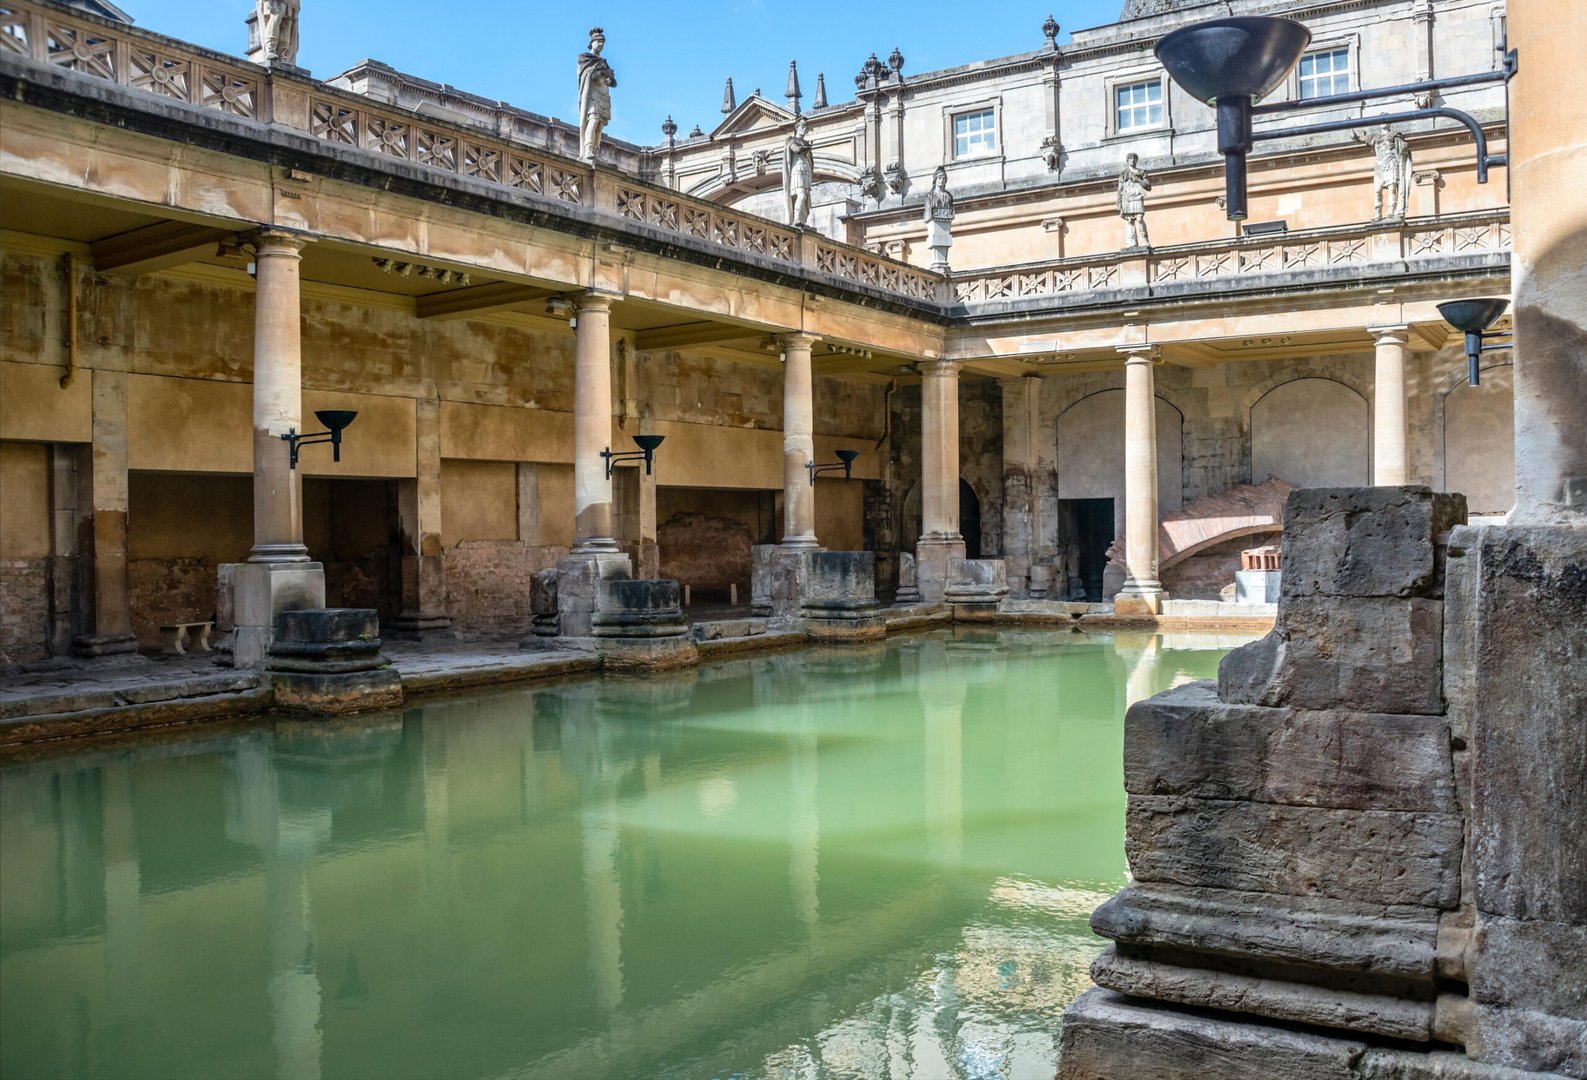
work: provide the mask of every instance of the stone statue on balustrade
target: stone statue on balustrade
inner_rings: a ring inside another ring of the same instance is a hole
[[[1382,124],[1371,135],[1353,134],[1355,140],[1370,145],[1374,153],[1374,220],[1404,217],[1407,213],[1411,171],[1411,161],[1408,143],[1404,136],[1392,131],[1387,124]]]
[[[1149,247],[1149,240],[1145,218],[1145,196],[1152,186],[1149,174],[1138,167],[1138,154],[1129,152],[1118,180],[1117,199],[1118,211],[1125,223],[1126,248]]]
[[[938,166],[934,174],[932,186],[925,196],[923,207],[923,217],[927,230],[927,244],[932,254],[931,270],[946,273],[949,268],[948,254],[952,244],[951,224],[955,216],[953,197],[947,188],[947,172],[944,166]]]
[[[794,131],[786,140],[784,151],[784,182],[788,224],[799,229],[809,228],[814,167],[812,145],[809,139],[809,123],[803,115],[796,120]]]
[[[295,66],[299,45],[299,16],[302,0],[256,0],[256,22],[263,62],[268,65],[275,64]]]
[[[611,118],[610,89],[618,84],[610,64],[600,56],[606,42],[602,28],[596,27],[590,30],[588,51],[580,54],[578,61],[578,75],[580,122],[580,157],[593,164],[599,151],[604,128]]]

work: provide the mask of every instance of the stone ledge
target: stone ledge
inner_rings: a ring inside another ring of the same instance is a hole
[[[1436,976],[1437,914],[1423,906],[1371,904],[1316,896],[1290,896],[1219,889],[1193,888],[1153,883],[1130,885],[1104,903],[1092,916],[1090,926],[1099,935],[1119,942],[1202,952],[1220,956],[1370,973],[1432,986]]]
[[[1528,1072],[1475,1062],[1460,1054],[1447,1051],[1422,1052],[1393,1047],[1375,1047],[1365,1041],[1339,1038],[1262,1022],[1245,1023],[1150,1004],[1099,988],[1084,993],[1063,1015],[1057,1080],[1568,1080],[1559,1074]]]
[[[1137,881],[1297,895],[1316,895],[1381,904],[1411,904],[1449,910],[1458,902],[1463,820],[1458,815],[1426,812],[1340,810],[1170,796],[1130,795],[1126,813],[1126,855]]]
[[[252,715],[268,711],[275,697],[271,688],[257,687],[239,692],[168,699],[149,703],[92,708],[74,712],[30,715],[0,722],[0,745],[5,747],[138,730],[181,725]]]
[[[1128,794],[1228,799],[1338,809],[1458,812],[1449,729],[1444,717],[1262,707],[1219,703],[1213,682],[1198,682],[1175,688],[1130,707],[1125,720],[1125,787]]]

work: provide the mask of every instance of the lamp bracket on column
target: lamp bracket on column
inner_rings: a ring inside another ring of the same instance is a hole
[[[637,435],[632,437],[641,450],[628,452],[613,452],[609,447],[600,452],[605,461],[605,474],[607,479],[611,479],[614,461],[644,459],[646,476],[651,474],[655,449],[664,441],[665,436],[655,435]]]
[[[333,449],[333,461],[339,462],[343,430],[353,422],[357,415],[355,410],[320,410],[315,413],[316,417],[328,430],[310,435],[298,435],[294,428],[279,437],[290,446],[290,468],[295,470],[298,463],[300,450],[303,446],[329,443]]]
[[[839,462],[818,465],[813,461],[808,461],[806,467],[809,474],[811,484],[813,487],[817,475],[827,472],[834,472],[841,469],[845,479],[850,479],[852,474],[852,464],[859,455],[861,451],[849,449],[840,449],[835,452]]]
[[[1300,59],[1311,38],[1310,30],[1295,20],[1262,16],[1239,16],[1197,23],[1167,34],[1154,51],[1175,82],[1194,97],[1217,109],[1218,149],[1225,159],[1227,219],[1239,222],[1247,217],[1246,157],[1255,142],[1435,118],[1455,119],[1471,132],[1476,146],[1476,170],[1479,183],[1486,183],[1490,166],[1508,166],[1508,155],[1489,155],[1482,126],[1466,112],[1448,107],[1427,107],[1385,115],[1334,120],[1277,131],[1252,132],[1253,118],[1412,95],[1425,100],[1435,91],[1495,83],[1507,84],[1518,69],[1518,52],[1500,45],[1503,61],[1500,70],[1264,105],[1255,104],[1274,90]]]

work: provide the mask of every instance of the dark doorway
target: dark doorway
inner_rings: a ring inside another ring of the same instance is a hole
[[[961,478],[959,485],[959,513],[960,531],[965,543],[966,559],[977,559],[981,558],[981,515],[980,502],[974,490],[968,482]]]
[[[1104,577],[1107,560],[1107,551],[1115,536],[1114,500],[1105,498],[1062,500],[1060,512],[1072,513],[1074,529],[1072,535],[1078,550],[1079,575],[1083,581],[1086,601],[1091,602],[1103,601]]]

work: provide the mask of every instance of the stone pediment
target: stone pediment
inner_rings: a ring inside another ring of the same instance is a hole
[[[751,96],[733,110],[710,134],[712,140],[745,135],[758,131],[774,129],[787,125],[795,119],[795,113],[758,96]]]

